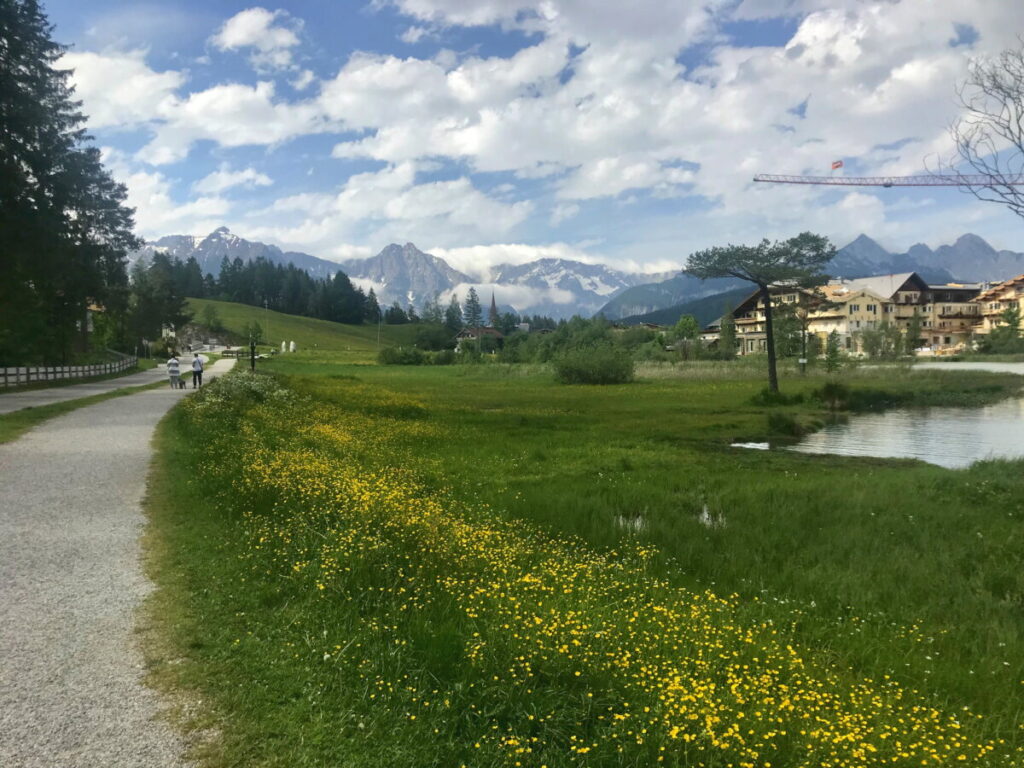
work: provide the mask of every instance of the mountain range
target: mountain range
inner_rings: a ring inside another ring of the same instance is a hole
[[[470,286],[477,286],[483,304],[488,305],[492,291],[498,303],[522,313],[541,314],[557,318],[600,313],[613,320],[650,313],[743,287],[747,284],[732,278],[702,281],[682,273],[642,274],[622,271],[603,265],[565,259],[545,258],[522,264],[500,264],[475,277],[455,269],[442,259],[421,251],[412,243],[388,245],[374,257],[337,262],[239,237],[222,226],[205,237],[169,235],[152,242],[130,256],[130,260],[147,259],[159,250],[179,259],[196,258],[203,272],[218,275],[223,258],[251,261],[261,257],[278,264],[291,263],[318,278],[330,277],[340,269],[365,290],[374,289],[381,302],[420,305],[437,294],[444,301],[453,291],[462,299]],[[915,271],[931,283],[999,281],[1024,272],[1024,254],[1006,250],[997,251],[976,234],[964,234],[952,244],[933,249],[918,243],[904,253],[891,253],[864,234],[839,250],[828,268],[830,275],[847,278]]]
[[[231,233],[227,227],[220,227],[205,237],[197,237],[189,235],[170,235],[148,243],[141,249],[129,255],[130,262],[143,258],[148,259],[154,252],[161,251],[171,257],[186,260],[190,257],[196,258],[203,274],[209,273],[219,276],[221,261],[225,257],[232,261],[237,257],[246,262],[262,257],[273,263],[284,264],[291,263],[318,278],[330,277],[340,268],[337,263],[299,252],[282,250],[276,246],[247,240]]]
[[[916,244],[904,253],[891,253],[864,233],[838,251],[826,269],[830,276],[851,279],[881,274],[917,272],[929,283],[938,284],[953,282],[996,282],[1024,273],[1024,254],[1007,250],[998,251],[977,235],[968,233],[960,237],[951,245],[943,245],[934,250],[923,244]],[[657,312],[699,299],[712,293],[725,292],[746,284],[736,280],[708,280],[701,283],[683,273],[669,280],[636,286],[620,293],[598,311],[614,320]],[[714,290],[701,292],[706,287],[714,286]]]

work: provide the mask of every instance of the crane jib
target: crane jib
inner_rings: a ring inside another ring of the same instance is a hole
[[[921,186],[990,187],[1024,186],[1024,174],[1001,176],[974,174],[952,175],[885,176],[873,177],[774,175],[770,174],[758,174],[753,177],[753,182],[817,185],[846,186],[879,186],[887,188],[896,187]]]

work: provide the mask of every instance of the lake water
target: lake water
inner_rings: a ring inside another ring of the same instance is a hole
[[[808,453],[907,458],[914,458],[949,468],[963,468],[978,460],[990,458],[1024,458],[1024,397],[980,408],[943,408],[892,410],[881,413],[853,416],[847,423],[831,425],[807,437],[790,450]],[[937,370],[986,370],[1024,374],[1024,363],[923,363],[915,367]]]

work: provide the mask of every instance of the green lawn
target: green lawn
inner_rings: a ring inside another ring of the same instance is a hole
[[[320,354],[325,359],[348,362],[372,362],[376,357],[378,347],[413,343],[417,327],[410,325],[391,326],[386,324],[379,328],[380,338],[378,346],[378,327],[374,325],[353,326],[328,321],[285,314],[236,303],[194,298],[187,300],[197,322],[202,322],[203,310],[208,306],[214,306],[225,329],[237,339],[245,339],[245,327],[254,321],[261,326],[266,341],[272,348],[279,349],[281,341],[295,342],[300,352]]]
[[[429,557],[394,543],[403,527],[388,518],[365,534],[372,547],[327,554],[321,542],[362,530],[362,518],[310,518],[321,493],[346,477],[375,477],[426,500],[440,499],[478,525],[511,526],[529,553],[565,547],[567,564],[590,553],[653,552],[628,590],[653,590],[637,606],[655,605],[674,589],[738,596],[728,624],[762,632],[777,633],[805,659],[809,674],[830,674],[839,688],[863,679],[900,687],[902,697],[962,718],[965,740],[1005,740],[991,763],[973,754],[957,764],[1010,765],[1024,742],[1024,462],[987,462],[956,472],[912,461],[733,450],[730,442],[772,437],[772,425],[813,424],[828,416],[812,394],[824,377],[784,378],[783,390],[806,398],[783,408],[753,405],[763,379],[753,363],[649,367],[634,384],[606,387],[558,386],[544,366],[386,367],[348,364],[349,354],[300,353],[266,363],[292,394],[262,394],[187,420],[180,412],[164,428],[163,472],[198,477],[189,494],[205,493],[215,504],[153,502],[154,622],[172,642],[152,662],[167,685],[187,687],[209,700],[227,735],[209,765],[440,764],[457,756],[473,766],[542,765],[530,756],[513,756],[485,728],[538,738],[535,756],[548,765],[651,765],[667,753],[673,765],[739,766],[739,758],[688,751],[669,739],[664,702],[609,676],[587,651],[603,641],[583,631],[585,688],[572,684],[572,674],[527,642],[519,611],[464,623],[457,579],[450,588],[450,604],[426,587],[432,579],[456,578],[463,556],[434,542]],[[845,382],[868,402],[979,403],[1020,391],[1019,376],[915,371],[896,366],[850,371]],[[579,696],[582,689],[609,702],[625,690],[652,709],[649,742],[672,749],[646,751],[632,734],[627,752],[615,752],[617,733]],[[789,742],[773,751],[774,765],[821,765],[833,758]],[[575,608],[599,623],[619,614],[619,605],[579,598]],[[408,719],[419,699],[446,699],[459,711]],[[513,671],[526,660],[544,670],[525,696]],[[243,437],[210,441],[203,455],[187,437],[197,430]],[[549,705],[565,714],[550,729],[529,726]],[[894,765],[922,764],[909,741]],[[594,753],[575,751],[572,734],[594,738]],[[466,583],[499,584],[503,578],[482,570]],[[469,654],[475,632],[487,638],[486,653]],[[494,594],[521,602],[515,580]],[[493,685],[480,677],[482,660],[495,663]],[[351,491],[329,491],[342,507]],[[318,456],[333,456],[317,478]]]

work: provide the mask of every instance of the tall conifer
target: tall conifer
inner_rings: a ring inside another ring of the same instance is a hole
[[[70,71],[56,68],[64,49],[50,38],[52,29],[36,0],[0,0],[0,259],[5,265],[5,279],[0,282],[0,362],[66,361],[76,342],[76,326],[84,336],[87,305],[124,294],[126,252],[141,245],[133,233],[132,210],[125,206],[126,189],[111,179],[83,127],[85,120],[68,81]]]

